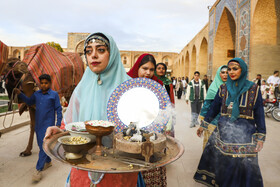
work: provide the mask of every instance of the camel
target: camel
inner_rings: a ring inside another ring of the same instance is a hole
[[[10,101],[17,100],[16,94],[13,94],[13,89],[16,87],[21,89],[26,96],[30,97],[33,93],[39,89],[34,78],[34,70],[32,73],[29,66],[25,61],[21,61],[16,58],[10,58],[7,62],[2,74],[6,75],[5,76],[5,86],[7,90]],[[61,66],[56,70],[60,72],[49,72],[55,75],[60,74],[63,76],[57,76],[53,78],[60,81],[62,87],[58,87],[59,84],[53,84],[54,88],[61,90],[59,94],[63,103],[69,102],[72,93],[75,87],[78,83],[83,75],[84,69],[84,64],[80,57],[73,53],[67,53],[63,54],[53,51],[53,54],[57,56],[61,54],[60,58],[65,57],[63,58],[68,59],[68,66],[66,66],[64,60],[64,66]],[[19,109],[19,114],[21,114],[28,109],[30,116],[30,131],[29,140],[26,149],[20,153],[20,156],[28,156],[32,154],[31,152],[33,144],[34,135],[35,127],[35,116],[36,106],[28,106],[20,100],[17,102],[22,104]],[[55,50],[44,44],[34,46],[34,49],[42,49]],[[60,63],[56,61],[49,61],[45,60],[45,63]],[[42,53],[35,52],[37,55],[41,55]],[[67,79],[64,79],[65,75],[68,75]],[[68,69],[73,70],[72,75],[70,70]],[[32,50],[30,55],[33,55]],[[31,59],[37,59],[32,57]],[[71,65],[69,65],[71,59]],[[40,63],[43,63],[41,60]],[[56,67],[59,65],[57,64]]]
[[[62,53],[51,47],[45,44],[37,44],[39,45],[32,46],[27,53],[22,61],[16,58],[11,58],[6,62],[2,72],[5,76],[5,85],[11,102],[17,97],[13,94],[13,90],[15,87],[19,88],[23,91],[26,96],[30,97],[33,93],[39,89],[38,86],[40,82],[38,77],[42,74],[46,73],[51,75],[52,79],[52,89],[58,92],[61,100],[64,96],[67,102],[63,101],[63,103],[67,103],[70,99],[72,93],[74,89],[81,79],[83,75],[84,69],[84,63],[78,54],[74,53],[66,52]],[[20,115],[26,110],[28,109],[30,114],[30,134],[28,144],[25,150],[19,154],[21,156],[27,156],[31,155],[32,146],[34,137],[35,123],[35,116],[36,106],[28,106],[24,103],[20,106],[19,111]],[[20,103],[22,101],[17,101]]]
[[[16,86],[18,87],[20,86],[22,91],[23,91],[26,96],[30,97],[38,88],[31,74],[28,70],[27,68],[27,64],[23,62],[16,58],[12,58],[7,60],[6,66],[3,71],[2,74],[4,74],[6,79],[5,86],[7,90],[10,101],[11,101],[15,100],[16,96],[12,94],[13,90]],[[35,106],[29,106],[24,103],[23,102],[19,109],[19,114],[21,115],[24,111],[28,109],[30,116],[30,132],[28,144],[26,148],[23,152],[20,153],[20,156],[27,156],[31,155],[31,151],[32,149],[34,136],[35,122]],[[21,81],[21,83],[18,82]],[[21,101],[18,102],[21,103]]]

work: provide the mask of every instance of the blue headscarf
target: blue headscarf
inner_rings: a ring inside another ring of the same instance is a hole
[[[215,96],[216,96],[217,92],[218,91],[220,86],[224,83],[221,77],[220,78],[220,73],[223,68],[227,68],[227,66],[225,65],[221,66],[220,66],[217,71],[216,74],[216,75],[213,82],[211,84],[207,92],[206,99],[207,100],[214,100]]]
[[[240,100],[240,96],[251,88],[254,84],[254,83],[248,80],[247,79],[248,70],[247,65],[242,58],[233,58],[227,63],[234,62],[232,61],[239,63],[240,66],[242,70],[241,74],[238,80],[231,80],[230,76],[228,74],[228,78],[226,84],[228,92],[228,97],[226,103],[227,106],[229,106],[230,102],[233,102],[233,105],[231,117],[230,121],[234,121],[238,118],[240,113],[239,110]]]
[[[112,37],[108,35],[100,33],[96,33],[89,35],[85,41],[85,43],[94,35],[105,36],[109,41],[110,56],[108,64],[104,71],[99,74],[92,72],[88,66],[81,80],[75,89],[73,93],[67,110],[64,116],[65,123],[74,122],[84,121],[91,120],[107,120],[107,103],[111,94],[118,85],[127,80],[130,79],[125,70],[121,61],[120,53],[118,48]],[[99,75],[102,83],[100,86],[97,82]]]

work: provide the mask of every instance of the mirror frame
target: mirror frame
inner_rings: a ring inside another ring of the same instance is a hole
[[[116,125],[115,130],[115,132],[122,132],[125,127],[128,127],[121,120],[118,115],[117,109],[118,107],[118,103],[120,99],[123,94],[131,89],[135,88],[140,87],[148,89],[154,93],[157,98],[159,102],[159,110],[161,111],[166,110],[167,106],[171,104],[169,96],[166,90],[162,85],[155,81],[151,79],[145,78],[133,78],[135,79],[130,79],[126,81],[121,84],[114,90],[109,99],[107,106],[107,116],[108,120],[112,122]],[[160,121],[162,123],[155,123],[155,121],[151,124],[145,127],[140,128],[142,129],[155,132],[160,132],[164,130],[164,126],[168,123],[169,117],[164,115]]]

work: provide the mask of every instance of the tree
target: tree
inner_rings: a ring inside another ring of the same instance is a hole
[[[46,44],[52,47],[61,52],[63,52],[63,50],[59,43],[51,42],[47,42]]]

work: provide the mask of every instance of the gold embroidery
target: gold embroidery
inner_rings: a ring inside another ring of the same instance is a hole
[[[252,117],[250,116],[240,115],[239,118],[250,119],[254,119],[253,115]],[[227,116],[231,117],[231,115],[229,114],[221,113],[221,116]]]
[[[213,173],[211,173],[205,170],[197,170],[197,173],[202,174],[208,175],[210,177],[215,178],[215,174]]]
[[[204,116],[199,115],[199,119],[202,120],[204,120]]]
[[[239,154],[233,154],[222,152],[222,150],[218,149],[220,148],[215,145],[216,148],[224,155],[229,156],[233,156],[231,157],[235,158],[239,157],[237,158],[250,157],[256,157],[257,156],[257,152],[256,154],[241,154],[243,155]]]
[[[255,133],[252,135],[251,142],[249,143],[242,143],[244,144],[236,143],[226,143],[221,140],[217,137],[216,137],[218,141],[225,145],[240,145],[239,151],[241,151],[242,148],[245,152],[246,150],[245,146],[248,145],[256,145],[256,142],[254,142],[254,137],[259,136],[257,135],[262,133]],[[230,156],[235,157],[233,158],[240,157],[256,157],[257,155],[257,153],[243,154],[236,154],[228,153],[224,152],[221,148],[216,145],[215,146],[223,155]],[[217,131],[219,135],[219,130],[217,127]],[[264,136],[266,135],[264,134],[263,134]]]

